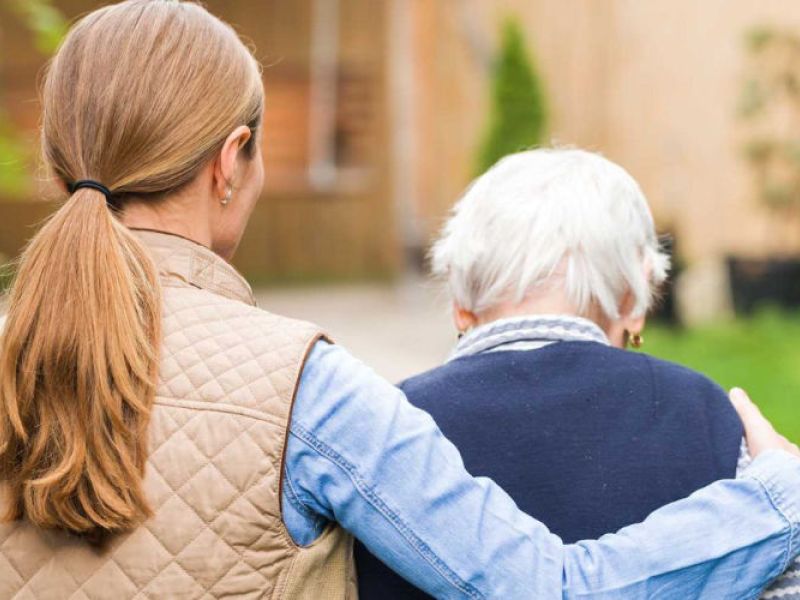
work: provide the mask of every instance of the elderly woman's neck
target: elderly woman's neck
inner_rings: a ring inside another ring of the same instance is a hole
[[[522,302],[503,302],[479,313],[469,313],[470,317],[466,318],[463,314],[457,318],[463,322],[456,324],[461,331],[502,319],[518,317],[555,316],[570,316],[588,319],[600,327],[607,336],[612,344],[618,347],[625,347],[627,338],[627,331],[640,333],[644,326],[644,316],[637,319],[628,317],[614,321],[609,319],[598,306],[594,306],[588,311],[580,311],[568,301],[564,294],[559,290],[551,290],[546,293],[540,293],[526,297]]]
[[[545,291],[540,290],[535,294],[531,294],[520,302],[501,302],[486,310],[476,313],[455,305],[454,315],[455,324],[458,330],[463,332],[501,319],[544,316],[568,316],[588,319],[601,328],[613,346],[622,348],[626,346],[629,331],[640,334],[644,326],[644,317],[634,319],[629,317],[617,320],[610,320],[597,305],[588,311],[579,311],[566,297],[564,293],[556,289]]]
[[[476,314],[476,325],[483,325],[501,319],[517,317],[526,317],[548,315],[561,315],[585,318],[591,320],[604,329],[608,326],[607,320],[599,309],[591,309],[588,313],[580,311],[566,299],[565,295],[558,290],[554,290],[548,293],[532,295],[519,302],[513,302],[509,301],[500,303],[486,310]]]
[[[518,304],[499,305],[482,312],[477,315],[477,319],[476,326],[487,324],[502,319],[518,317],[529,317],[547,315],[584,316],[573,310],[571,310],[557,303],[544,303],[533,305],[525,303]]]

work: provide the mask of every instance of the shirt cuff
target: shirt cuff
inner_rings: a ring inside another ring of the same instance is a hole
[[[759,455],[746,470],[742,473],[741,477],[754,479],[760,483],[765,489],[774,506],[787,521],[791,529],[791,542],[787,564],[800,554],[800,460],[788,453],[780,450],[768,450]]]

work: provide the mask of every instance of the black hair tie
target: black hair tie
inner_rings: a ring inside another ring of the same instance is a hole
[[[82,188],[89,188],[100,192],[105,196],[107,204],[111,202],[112,193],[105,185],[93,180],[79,180],[69,185],[68,188],[70,194],[74,194],[78,190]]]

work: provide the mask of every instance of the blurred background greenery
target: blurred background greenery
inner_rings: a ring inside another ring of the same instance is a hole
[[[800,342],[800,313],[764,308],[754,316],[725,323],[709,324],[687,329],[657,325],[647,330],[645,350],[653,355],[691,367],[702,372],[727,389],[736,386],[744,388],[759,405],[767,417],[777,424],[785,436],[800,443]]]
[[[35,154],[35,144],[32,138],[14,124],[9,116],[8,108],[0,101],[0,168],[0,196],[19,197],[29,193],[32,185],[29,168]],[[62,12],[49,0],[0,0],[6,12],[16,17],[16,22],[26,28],[33,47],[44,57],[50,56],[57,47],[67,30],[67,22]],[[4,58],[0,54],[0,63]]]
[[[478,165],[476,176],[484,172],[505,155],[541,145],[546,142],[547,114],[545,95],[542,83],[525,41],[525,33],[519,18],[507,17],[504,23],[500,41],[500,48],[492,69],[490,109],[487,132],[478,153]]]

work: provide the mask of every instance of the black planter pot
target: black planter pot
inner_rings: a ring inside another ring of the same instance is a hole
[[[678,313],[674,283],[683,271],[683,262],[677,252],[677,248],[675,238],[672,234],[665,234],[660,240],[662,247],[672,258],[672,268],[669,274],[669,278],[660,291],[659,298],[648,317],[648,321],[653,321],[674,327],[681,325]]]
[[[735,312],[739,315],[749,315],[760,306],[771,305],[789,309],[796,309],[800,307],[800,257],[761,259],[749,259],[729,257],[727,261],[729,271],[732,299]]]

